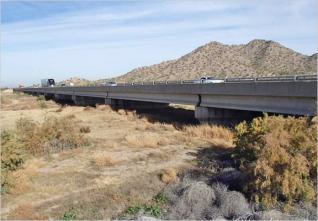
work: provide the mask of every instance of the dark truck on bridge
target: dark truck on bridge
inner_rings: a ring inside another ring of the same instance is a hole
[[[42,79],[41,82],[41,87],[54,87],[55,85],[55,80],[53,79]]]

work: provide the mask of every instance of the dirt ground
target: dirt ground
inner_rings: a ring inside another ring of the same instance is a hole
[[[90,146],[77,148],[39,157],[28,159],[23,168],[18,171],[20,174],[18,183],[11,193],[2,195],[1,219],[60,219],[66,212],[73,208],[76,212],[76,219],[97,219],[116,218],[129,206],[149,201],[157,194],[162,191],[169,182],[175,179],[173,176],[167,179],[163,179],[163,174],[168,170],[180,174],[184,171],[197,166],[198,162],[199,151],[205,148],[229,148],[233,145],[231,138],[226,136],[217,136],[212,139],[207,139],[193,132],[191,128],[187,130],[174,123],[163,123],[146,115],[138,114],[134,111],[114,110],[105,105],[94,107],[62,106],[51,101],[46,101],[45,109],[36,98],[31,96],[15,94],[11,91],[2,93],[1,102],[1,130],[14,130],[16,121],[22,117],[27,117],[42,123],[47,116],[71,116],[77,121],[79,126],[88,127],[86,135],[90,141]]]

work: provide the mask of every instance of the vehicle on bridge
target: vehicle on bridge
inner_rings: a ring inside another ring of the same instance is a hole
[[[117,83],[115,82],[104,82],[106,83],[101,83],[101,86],[117,86]]]
[[[42,79],[41,82],[41,87],[54,87],[55,85],[55,80],[53,79]]]
[[[217,79],[214,77],[207,76],[205,77],[201,77],[200,80],[193,82],[195,83],[199,83],[203,84],[208,83],[222,83],[226,82],[222,79]]]

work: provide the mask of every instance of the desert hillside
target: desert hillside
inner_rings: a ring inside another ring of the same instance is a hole
[[[176,60],[172,60],[149,66],[137,68],[117,78],[117,81],[129,81],[166,80],[191,79],[196,79],[202,76],[206,75],[224,78],[225,77],[264,76],[271,76],[297,74],[306,74],[317,73],[317,53],[311,56],[307,56],[289,49],[278,43],[273,41],[259,40],[252,40],[248,44],[236,45],[226,45],[216,42],[211,42],[198,48]]]

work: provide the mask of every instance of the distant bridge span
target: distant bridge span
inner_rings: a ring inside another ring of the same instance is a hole
[[[113,105],[121,103],[127,106],[139,105],[140,106],[156,107],[161,104],[166,104],[170,103],[195,105],[196,109],[195,114],[196,118],[202,121],[209,121],[214,119],[235,117],[244,111],[254,111],[293,115],[314,116],[317,114],[317,75],[311,75],[309,76],[273,77],[253,78],[233,78],[225,79],[224,83],[193,83],[196,81],[177,81],[137,82],[126,84],[117,84],[117,86],[99,86],[77,87],[55,87],[33,88],[17,88],[13,91],[27,93],[37,95],[44,95],[48,98],[58,99],[71,100],[78,104],[86,105],[98,103],[113,104]]]

